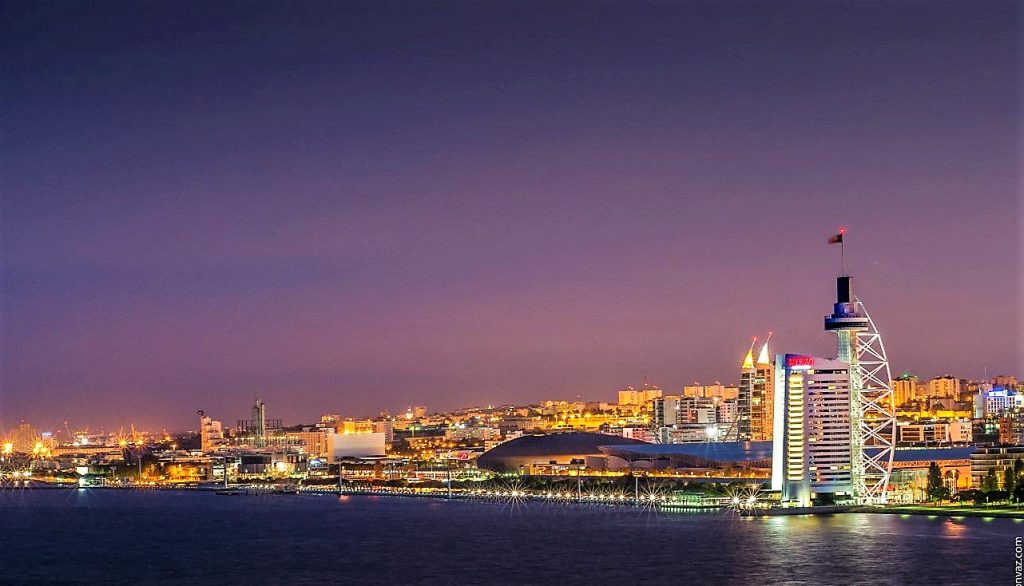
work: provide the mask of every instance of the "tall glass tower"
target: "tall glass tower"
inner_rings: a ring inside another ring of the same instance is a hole
[[[757,370],[754,362],[753,351],[757,338],[752,339],[750,348],[746,354],[741,367],[741,375],[737,403],[736,438],[740,441],[749,441],[753,438],[752,433],[752,406],[754,381]]]

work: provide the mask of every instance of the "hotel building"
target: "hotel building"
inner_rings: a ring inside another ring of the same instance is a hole
[[[783,503],[795,506],[808,506],[852,499],[851,401],[850,366],[844,362],[804,355],[787,354],[776,357],[775,398],[772,489],[781,491]]]

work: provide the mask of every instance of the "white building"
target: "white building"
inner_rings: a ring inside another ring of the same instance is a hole
[[[724,424],[732,424],[738,419],[738,405],[736,400],[722,400],[720,401],[716,401],[717,417],[718,422]]]
[[[972,439],[971,421],[961,420],[954,420],[948,422],[898,423],[899,442],[905,444],[968,444]]]
[[[200,412],[200,434],[201,450],[204,452],[210,451],[218,445],[222,443],[224,439],[222,422],[211,418]]]
[[[693,397],[684,397],[680,400],[677,419],[677,423],[682,424],[715,424],[718,420],[716,405],[713,399]]]
[[[672,444],[685,443],[702,443],[712,441],[719,439],[721,432],[717,424],[708,425],[702,424],[681,424],[674,426],[662,427],[658,429],[657,436],[658,443]]]
[[[385,433],[385,442],[389,444],[394,442],[394,422],[389,419],[385,419],[381,420],[375,420],[372,424],[372,430],[376,433]]]
[[[330,463],[334,464],[345,458],[364,458],[383,457],[385,453],[385,432],[372,432],[370,433],[328,433],[326,438],[327,442],[327,453]]]
[[[1001,388],[997,389],[990,388],[981,390],[975,396],[975,415],[978,419],[990,416],[997,416],[1015,407],[1015,394]]]
[[[654,422],[657,427],[673,426],[679,423],[679,417],[681,397],[670,395],[654,399],[653,404],[653,418]]]
[[[655,441],[656,437],[655,433],[650,429],[643,427],[626,427],[622,429],[622,435],[624,438],[637,440],[652,443]]]
[[[772,489],[781,490],[783,503],[799,506],[809,506],[826,498],[839,501],[849,499],[853,494],[852,474],[850,366],[844,362],[804,355],[778,355],[775,385]]]
[[[464,425],[458,425],[444,430],[445,439],[456,440],[482,440],[487,441],[500,439],[501,431],[498,427],[467,427]]]

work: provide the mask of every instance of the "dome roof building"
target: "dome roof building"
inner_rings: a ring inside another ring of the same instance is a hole
[[[531,466],[538,465],[584,463],[587,457],[606,457],[601,446],[647,445],[646,442],[607,434],[583,432],[568,432],[543,435],[528,435],[501,444],[481,455],[477,462],[478,467],[498,472],[529,471]]]

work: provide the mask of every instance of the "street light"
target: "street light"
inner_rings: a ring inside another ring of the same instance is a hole
[[[118,443],[122,450],[125,450],[137,459],[138,469],[138,477],[137,481],[138,485],[141,485],[142,479],[142,464],[141,457],[143,449],[143,441],[137,437],[130,442],[125,438],[121,438]],[[135,447],[129,447],[130,444]]]

